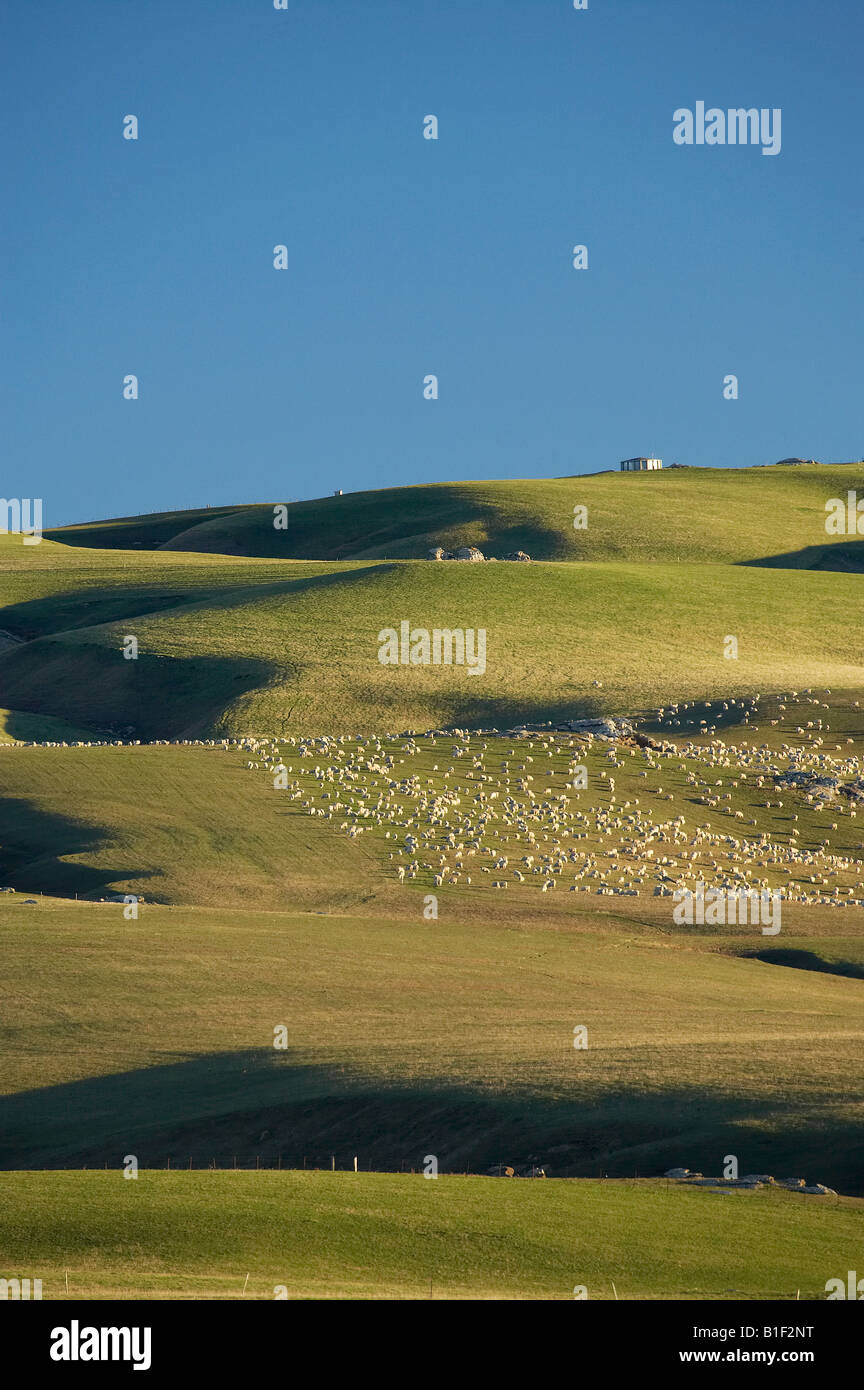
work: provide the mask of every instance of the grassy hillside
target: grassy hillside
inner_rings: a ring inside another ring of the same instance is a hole
[[[119,1166],[125,1153],[135,1153],[143,1165],[261,1163],[346,1163],[359,1152],[366,1168],[418,1167],[433,1152],[443,1171],[541,1159],[554,1174],[653,1175],[679,1163],[716,1175],[726,1154],[738,1154],[742,1170],[825,1181],[842,1192],[860,1192],[864,1138],[860,1060],[864,1029],[860,980],[741,957],[765,938],[672,926],[668,909],[630,899],[603,910],[559,903],[549,910],[470,904],[466,895],[442,892],[437,922],[423,917],[423,890],[405,889],[401,917],[304,914],[142,906],[138,921],[125,920],[122,906],[0,898],[0,946],[4,962],[0,1065],[0,1167]],[[860,957],[861,930],[849,917],[798,908],[783,930],[785,948]],[[588,1050],[573,1048],[573,1029],[588,1027]],[[274,1028],[286,1027],[286,1049],[274,1048]]]
[[[207,508],[133,516],[51,529],[47,535],[68,545],[99,549],[156,550],[182,532],[198,524],[243,512],[246,508],[240,504],[235,507]]]
[[[193,553],[172,555],[159,552],[91,551],[43,540],[38,547],[24,547],[16,535],[0,534],[0,601],[3,610],[0,625],[0,655],[13,650],[18,643],[49,634],[161,611],[188,602],[214,599],[226,593],[253,591],[283,579],[298,579],[340,572],[344,567],[330,564],[249,560]]]
[[[127,518],[52,530],[51,538],[75,546],[169,549],[284,558],[339,559],[423,558],[433,543],[449,548],[473,542],[496,557],[522,548],[537,559],[734,563],[778,563],[785,567],[863,569],[864,542],[825,535],[825,502],[854,488],[864,492],[864,465],[814,465],[757,469],[668,469],[652,474],[605,473],[571,478],[451,483],[354,493],[290,504],[288,529],[275,531],[271,504]],[[574,530],[574,506],[588,507],[588,529]]]
[[[824,1182],[863,1195],[864,843],[856,784],[864,781],[860,575],[859,540],[826,538],[824,501],[864,483],[859,465],[451,485],[352,495],[292,507],[288,532],[275,532],[269,507],[225,508],[71,527],[34,547],[0,536],[0,887],[19,890],[0,895],[0,1274],[36,1256],[52,1297],[69,1268],[74,1296],[239,1296],[240,1266],[255,1298],[287,1283],[291,1296],[429,1296],[524,1297],[567,1297],[580,1282],[595,1296],[700,1297],[814,1297],[853,1264],[863,1211],[853,1200],[767,1192],[714,1194],[631,1180],[681,1164],[716,1175],[730,1153],[748,1170]],[[783,890],[783,934],[764,936],[757,925],[689,927],[673,920],[671,887],[701,881]],[[405,620],[414,628],[483,629],[486,667],[380,664],[379,633]],[[568,733],[382,738],[386,731],[509,728],[523,722],[635,713],[666,746],[589,744]],[[433,542],[528,550],[545,564],[436,565],[417,558]],[[354,1157],[387,1175],[155,1172],[171,1167],[349,1167]],[[456,1178],[456,1173],[540,1160],[551,1183]],[[142,745],[57,748],[21,744],[90,741],[90,732]],[[405,1175],[435,1153],[444,1176],[436,1183]],[[112,1173],[9,1174],[9,1170],[85,1166]],[[127,1152],[143,1165],[137,1184],[118,1174]],[[226,745],[180,746],[146,741],[216,737]],[[555,1178],[606,1174],[622,1182],[565,1184]],[[134,919],[114,900],[124,893],[144,898]],[[589,506],[588,531],[571,526],[576,504]],[[288,786],[274,788],[275,762],[287,764]],[[576,1026],[588,1028],[588,1049],[573,1047]],[[243,750],[228,738],[270,735]],[[800,782],[777,781],[793,759]]]
[[[669,702],[817,684],[844,690],[864,685],[864,664],[849,634],[863,614],[857,576],[728,566],[603,564],[524,566],[301,564],[290,578],[291,565],[266,568],[253,584],[247,568],[238,584],[222,575],[219,589],[206,588],[192,599],[175,585],[168,596],[145,598],[134,584],[121,584],[91,598],[91,626],[75,626],[82,593],[71,598],[64,582],[51,591],[53,570],[41,571],[42,598],[7,607],[2,616],[9,631],[40,630],[51,634],[13,647],[0,658],[0,699],[7,708],[57,715],[75,724],[130,728],[143,739],[213,731],[229,734],[395,731],[452,724],[508,726],[523,719],[558,719],[598,711],[628,713]],[[475,677],[461,666],[382,666],[377,633],[404,620],[416,627],[486,629],[486,673]],[[138,660],[123,659],[123,639],[129,633],[139,640]],[[724,659],[724,639],[731,634],[739,640],[739,659]],[[17,571],[12,584],[20,593],[30,574]],[[145,573],[168,558],[148,555]],[[192,563],[197,581],[210,575]],[[137,557],[124,556],[133,573]]]
[[[6,709],[0,709],[0,744],[24,742],[43,743],[50,742],[87,740],[93,738],[93,732],[67,723],[48,715],[34,715]]]
[[[383,873],[360,845],[324,830],[320,823],[300,814],[289,815],[274,791],[246,771],[237,750],[149,747],[97,749],[9,749],[0,768],[0,879],[20,891],[86,897],[131,893],[152,902],[330,909],[357,903],[383,881]],[[322,876],[319,865],[326,860],[329,872]]]
[[[390,916],[443,878],[442,890],[461,885],[460,912],[504,877],[510,898],[533,906],[551,871],[560,891],[633,890],[644,903],[657,888],[700,878],[709,883],[742,880],[783,892],[786,904],[864,901],[864,867],[856,800],[839,794],[814,799],[805,787],[775,790],[775,778],[789,766],[789,755],[778,748],[756,755],[763,730],[745,725],[743,743],[669,743],[665,753],[547,734],[520,741],[483,736],[359,741],[266,748],[133,746],[5,749],[0,767],[0,882],[21,891],[94,898],[128,893],[161,903],[337,911],[384,911]],[[800,736],[795,767],[849,786],[862,774],[862,746],[811,744]],[[794,722],[815,711],[806,696],[787,706]],[[574,767],[585,767],[586,789],[573,792]],[[273,769],[281,759],[288,785],[275,789]],[[505,874],[492,867],[502,854],[510,861]],[[549,850],[562,857],[544,870]],[[533,855],[530,871],[521,857]]]
[[[442,485],[355,494],[292,506],[287,531],[274,531],[271,507],[228,508],[127,519],[56,531],[39,546],[24,547],[15,536],[0,537],[0,703],[10,711],[57,718],[75,726],[151,738],[207,733],[370,732],[460,724],[476,727],[606,712],[631,713],[654,706],[816,684],[847,692],[864,685],[861,654],[851,637],[862,614],[858,576],[827,570],[859,569],[860,540],[825,536],[825,501],[864,483],[864,464],[736,470],[674,470],[642,475],[605,474],[569,479]],[[482,677],[450,666],[383,667],[378,661],[377,632],[405,620],[417,628],[482,628],[487,633],[487,667]],[[555,563],[467,565],[392,558],[423,555],[432,540],[451,546],[470,539],[499,554],[519,547]],[[138,661],[123,660],[123,641],[130,634],[140,642]],[[573,507],[588,506],[589,529],[573,531]],[[740,644],[737,661],[723,658],[729,635]]]
[[[863,1204],[847,1198],[837,1206],[815,1208],[791,1194],[764,1192],[723,1196],[664,1184],[528,1182],[452,1177],[438,1179],[359,1173],[172,1173],[144,1171],[136,1181],[124,1181],[117,1172],[4,1175],[0,1225],[0,1274],[39,1270],[45,1299],[255,1299],[292,1298],[483,1299],[572,1299],[577,1284],[593,1299],[824,1300],[826,1281],[857,1267]]]

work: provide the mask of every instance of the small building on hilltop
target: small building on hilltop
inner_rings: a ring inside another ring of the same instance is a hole
[[[628,459],[620,462],[620,471],[633,471],[654,470],[661,469],[663,465],[660,458],[639,457]]]

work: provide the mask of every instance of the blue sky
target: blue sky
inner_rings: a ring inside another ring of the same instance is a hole
[[[228,502],[280,501],[404,483],[594,472],[642,451],[696,466],[749,466],[792,455],[837,460],[864,457],[861,327],[864,236],[860,78],[864,8],[857,0],[596,0],[581,12],[568,0],[294,0],[281,12],[268,0],[5,0],[0,18],[4,171],[0,313],[4,496],[42,496],[46,524]],[[750,146],[679,147],[672,140],[674,110],[707,106],[782,108],[782,152],[773,158]],[[140,118],[138,142],[121,138],[125,114]],[[588,245],[589,269],[572,269],[571,247]],[[439,117],[438,142],[421,138],[425,115]],[[139,400],[122,399],[126,374],[140,377]],[[723,377],[739,376],[739,400],[723,400]],[[423,400],[423,378],[438,375],[439,400]],[[288,246],[288,270],[273,270],[273,246]]]

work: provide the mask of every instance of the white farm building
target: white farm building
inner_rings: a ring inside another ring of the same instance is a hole
[[[632,471],[655,470],[662,468],[662,460],[658,458],[640,457],[628,459],[620,462],[620,471]]]

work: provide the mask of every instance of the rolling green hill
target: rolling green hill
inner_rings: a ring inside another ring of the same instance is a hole
[[[448,549],[472,542],[497,557],[522,548],[538,560],[607,560],[733,563],[778,563],[783,567],[864,569],[864,543],[825,535],[825,502],[854,488],[864,492],[864,463],[845,465],[811,465],[748,469],[671,469],[641,474],[606,473],[568,478],[435,484],[356,493],[290,504],[287,530],[275,530],[273,505],[241,506],[134,517],[60,528],[47,533],[54,539],[74,546],[166,549],[280,558],[331,559],[424,559],[428,548],[437,543]],[[574,530],[574,506],[588,507],[588,529]]]
[[[421,1296],[430,1278],[446,1297],[566,1297],[582,1282],[594,1297],[636,1297],[823,1297],[825,1280],[853,1267],[862,1209],[852,1198],[697,1191],[651,1183],[511,1183],[452,1175],[540,1159],[554,1176],[634,1178],[681,1164],[715,1175],[733,1153],[744,1171],[800,1176],[862,1194],[862,839],[855,782],[863,772],[860,540],[825,536],[825,501],[864,484],[864,464],[410,487],[296,504],[282,533],[267,506],[208,509],[63,528],[35,547],[0,535],[0,887],[0,993],[0,1266],[36,1255],[56,1297],[62,1270],[86,1296],[237,1296],[236,1263],[251,1274],[254,1298],[284,1282],[293,1296]],[[689,927],[672,918],[670,885],[700,878],[785,889],[782,936],[764,936],[756,925]],[[637,715],[665,749],[547,736],[375,740],[389,730],[490,729],[603,714]],[[380,663],[380,633],[405,621],[414,629],[484,630],[483,666]],[[419,1169],[431,1152],[446,1176],[156,1173],[162,1167],[322,1166]],[[420,558],[432,543],[527,551],[546,564],[435,564]],[[8,1175],[10,1169],[84,1166],[115,1169],[115,1174]],[[793,754],[809,785],[775,781]],[[118,1176],[127,1152],[143,1165],[137,1184]],[[140,746],[44,747],[121,738]],[[274,788],[275,759],[289,764],[287,787]],[[588,506],[588,530],[573,530],[573,507]],[[588,782],[573,789],[574,761],[585,763]],[[115,898],[142,897],[136,919]],[[202,747],[147,741],[225,739]],[[573,1047],[576,1026],[588,1028],[588,1048]],[[242,749],[228,739],[272,736]]]
[[[292,506],[287,531],[274,531],[271,507],[242,507],[167,514],[58,530],[38,546],[24,547],[15,536],[0,536],[0,703],[13,713],[55,717],[72,726],[150,738],[212,733],[367,732],[461,724],[475,727],[607,712],[630,713],[680,700],[745,694],[817,683],[848,692],[864,686],[864,665],[853,635],[861,621],[860,584],[855,571],[864,541],[825,535],[825,500],[864,483],[864,464],[597,475],[568,479],[440,485],[347,495]],[[481,677],[456,666],[381,666],[377,633],[404,620],[417,628],[483,629],[487,636],[486,671]],[[500,553],[521,547],[550,563],[469,565],[393,558],[423,555],[432,540],[451,546],[469,539]],[[588,506],[589,528],[573,531],[573,507]],[[123,659],[124,638],[138,639],[138,660]],[[738,639],[738,660],[723,657],[728,636]]]
[[[42,597],[9,605],[1,617],[10,631],[45,631],[0,656],[0,702],[9,709],[51,714],[78,725],[130,729],[141,738],[220,734],[371,732],[453,725],[508,727],[522,720],[558,719],[598,712],[628,713],[681,700],[820,684],[848,690],[864,685],[864,661],[851,635],[864,612],[858,576],[729,566],[603,564],[473,565],[417,563],[315,565],[265,561],[255,583],[244,560],[236,583],[223,571],[219,588],[197,556],[191,568],[200,590],[192,598],[182,573],[168,592],[152,590],[157,556],[149,556],[141,575],[149,589],[134,584],[134,566],[104,591],[70,593],[65,581],[51,593],[52,571],[40,572],[31,589]],[[405,619],[414,627],[486,630],[486,670],[479,676],[458,665],[381,666],[378,633]],[[138,660],[124,660],[123,640],[130,633],[139,641]],[[724,659],[724,641],[731,633],[739,643],[738,660]],[[97,624],[75,625],[85,602]],[[16,573],[11,586],[21,595],[29,576]]]
[[[668,907],[626,899],[613,906],[498,907],[497,895],[472,909],[467,894],[442,893],[437,921],[423,918],[423,889],[406,889],[399,918],[385,911],[347,915],[142,905],[138,920],[126,920],[123,905],[0,897],[0,945],[4,962],[0,1112],[0,1168],[120,1166],[125,1153],[135,1153],[143,1166],[256,1164],[298,1167],[362,1153],[364,1168],[420,1167],[425,1154],[436,1153],[442,1172],[540,1160],[556,1175],[643,1177],[680,1164],[716,1175],[728,1153],[738,1155],[742,1170],[825,1182],[845,1193],[860,1193],[864,1142],[860,1059],[864,1032],[860,980],[808,969],[782,968],[744,955],[765,938],[672,926]],[[798,909],[782,934],[786,948],[860,955],[861,929],[849,915]],[[587,1050],[574,1049],[574,1025],[588,1027]],[[274,1048],[274,1030],[284,1025],[286,1047]]]
[[[22,891],[91,899],[127,893],[170,905],[413,914],[418,893],[461,885],[458,908],[465,920],[493,890],[495,859],[509,857],[507,904],[533,912],[549,870],[512,875],[528,852],[541,864],[544,850],[563,844],[571,852],[555,884],[561,891],[636,888],[642,913],[654,906],[653,891],[684,874],[714,883],[728,876],[729,836],[735,838],[735,871],[784,894],[787,911],[864,897],[864,856],[856,800],[841,796],[808,800],[806,787],[774,790],[774,774],[790,761],[779,748],[745,773],[743,746],[691,745],[661,754],[626,745],[587,744],[566,734],[513,741],[484,735],[452,745],[452,738],[283,745],[278,753],[230,746],[7,747],[0,763],[0,884]],[[844,741],[830,753],[800,738],[797,765],[851,784],[860,773],[862,749]],[[585,790],[573,795],[573,768],[584,767]],[[675,868],[664,867],[659,848],[666,841]],[[762,730],[748,725],[740,731],[759,743]],[[543,899],[543,921],[560,911]],[[275,766],[284,768],[284,786],[274,787]],[[793,720],[809,707],[799,700]],[[503,921],[511,907],[493,909]]]
[[[330,910],[354,906],[384,881],[382,870],[357,843],[333,834],[305,815],[289,815],[274,790],[245,770],[238,750],[146,747],[134,748],[8,749],[0,770],[0,879],[17,890],[80,898],[130,893],[152,902]]]
[[[724,1195],[645,1182],[535,1183],[453,1177],[427,1181],[420,1177],[361,1173],[175,1173],[142,1171],[136,1181],[123,1181],[118,1173],[4,1174],[0,1224],[0,1273],[39,1269],[45,1299],[271,1299],[275,1297],[359,1299],[573,1299],[576,1285],[586,1289],[588,1299],[822,1300],[827,1280],[859,1266],[862,1203],[846,1198],[837,1206],[808,1207],[805,1200],[779,1191]]]

